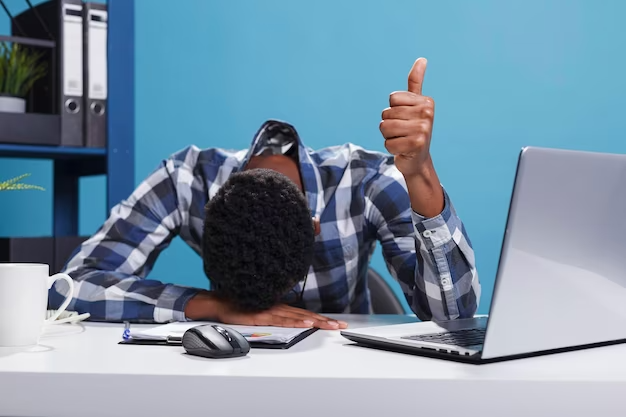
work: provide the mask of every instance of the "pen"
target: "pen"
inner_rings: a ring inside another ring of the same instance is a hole
[[[123,334],[123,339],[126,340],[130,339],[130,323],[129,321],[125,321],[124,324],[125,326]]]

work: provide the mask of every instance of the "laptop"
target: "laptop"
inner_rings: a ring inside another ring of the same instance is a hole
[[[480,364],[596,347],[626,342],[626,155],[534,147],[525,147],[519,155],[490,308],[487,316],[438,322],[432,321],[342,330],[341,335],[361,346],[471,363]]]

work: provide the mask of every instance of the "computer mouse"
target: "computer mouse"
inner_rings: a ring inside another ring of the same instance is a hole
[[[193,327],[184,332],[182,339],[182,345],[186,352],[191,355],[200,356],[214,359],[223,358],[231,358],[244,356],[248,354],[250,350],[250,344],[241,333],[228,327],[215,324],[208,324]]]

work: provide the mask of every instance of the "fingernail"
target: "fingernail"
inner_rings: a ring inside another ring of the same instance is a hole
[[[339,327],[339,323],[334,321],[329,321],[328,324],[332,327]]]
[[[314,322],[309,320],[304,320],[303,322],[308,326],[311,327],[309,326],[313,326]]]
[[[342,326],[347,327],[348,324],[347,323],[343,321],[341,321],[337,322]]]

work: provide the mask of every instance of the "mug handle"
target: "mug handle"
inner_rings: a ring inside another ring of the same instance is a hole
[[[49,324],[53,322],[65,311],[69,304],[72,298],[74,290],[74,283],[72,279],[69,275],[62,273],[58,273],[48,278],[48,291],[56,281],[60,279],[66,281],[69,286],[69,292],[61,306],[57,309],[55,313],[44,321],[45,324]]]

